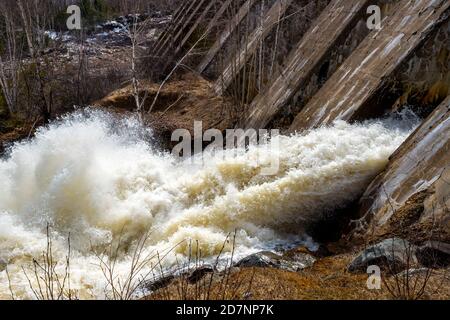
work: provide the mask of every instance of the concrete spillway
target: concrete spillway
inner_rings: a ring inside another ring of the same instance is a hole
[[[395,72],[397,68],[409,58],[414,51],[419,49],[426,39],[435,31],[447,21],[450,13],[450,2],[445,0],[419,1],[404,0],[399,2],[394,14],[385,21],[381,30],[371,33],[335,73],[297,116],[291,127],[291,131],[306,129],[317,126],[330,123],[337,119],[352,120],[360,117],[363,112],[373,113],[375,108],[383,108],[376,103],[387,81]]]
[[[324,57],[337,40],[347,30],[356,24],[356,18],[367,6],[368,0],[336,0],[331,2],[321,15],[317,19],[289,57],[283,72],[274,82],[272,86],[266,91],[256,97],[250,107],[250,114],[248,118],[243,120],[242,126],[248,128],[261,128],[265,126],[282,106],[290,99],[297,89],[309,76],[314,69]]]
[[[450,162],[450,97],[449,95],[422,124],[400,147],[391,157],[389,164],[383,173],[378,176],[367,189],[360,202],[360,215],[365,222],[369,221],[379,229],[388,224],[394,213],[416,194],[429,189],[433,186],[439,195],[440,183],[444,186],[443,190],[447,193],[449,189],[450,170],[448,166]],[[445,203],[450,204],[448,195],[437,196],[438,201],[434,203],[429,213],[437,216],[447,209]],[[361,231],[366,232],[369,228],[365,227]]]
[[[220,19],[223,19],[227,11],[232,4],[237,4],[242,0],[227,0],[223,1],[217,0],[208,1],[202,0],[193,0],[183,3],[173,16],[172,23],[165,29],[152,49],[151,55],[160,59],[161,69],[163,74],[168,72],[175,66],[177,62],[190,52],[190,48],[194,49],[190,43],[201,42],[202,40],[216,37],[216,33],[221,31],[220,24]]]
[[[235,53],[231,58],[229,62],[225,67],[219,78],[214,85],[215,91],[219,94],[223,94],[233,80],[236,74],[243,68],[247,61],[256,51],[260,43],[277,24],[284,15],[293,0],[277,0],[265,15],[260,26],[255,29],[248,37],[248,39],[242,48]]]
[[[445,51],[450,51],[448,26],[449,2],[442,0],[328,0],[305,1],[275,0],[267,2],[255,0],[218,1],[207,2],[197,0],[183,6],[175,15],[174,22],[162,36],[154,52],[164,60],[163,64],[170,63],[169,55],[178,59],[186,53],[186,44],[193,43],[200,32],[208,33],[208,44],[192,54],[192,62],[189,58],[182,62],[214,82],[212,85],[218,94],[230,94],[237,104],[246,106],[238,126],[248,128],[279,127],[290,127],[290,131],[302,130],[329,123],[337,119],[358,120],[374,117],[396,104],[395,108],[410,103],[407,94],[416,95],[416,91],[426,92],[424,97],[414,97],[413,103],[429,104],[430,110],[440,103],[447,93],[450,79],[448,56]],[[366,25],[369,16],[368,7],[375,4],[381,7],[382,17],[381,30],[369,30]],[[273,48],[264,48],[263,41],[270,42]],[[283,36],[283,46],[278,46],[278,40]],[[302,24],[296,20],[306,20]]]
[[[225,43],[228,39],[249,12],[253,5],[255,4],[256,0],[247,0],[238,11],[236,15],[232,18],[223,31],[218,37],[201,62],[197,68],[197,72],[203,73],[210,64],[217,54],[222,48]]]

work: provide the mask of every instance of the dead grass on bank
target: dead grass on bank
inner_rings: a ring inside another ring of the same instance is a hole
[[[241,292],[241,296],[254,300],[262,300],[269,299],[282,300],[286,299],[293,300],[390,300],[394,299],[391,293],[384,284],[380,290],[371,290],[367,289],[366,282],[368,278],[368,274],[352,274],[346,271],[347,266],[354,256],[350,255],[342,255],[340,256],[329,257],[318,260],[313,267],[297,273],[274,269],[267,269],[255,268],[243,269],[233,274],[230,280],[232,282],[251,277],[253,282],[252,288],[247,292]],[[428,282],[425,294],[422,299],[450,299],[450,279],[447,277],[444,284],[441,271],[436,271],[431,277]]]
[[[336,257],[325,258],[317,261],[313,267],[299,272],[292,272],[269,268],[244,268],[235,270],[230,276],[229,280],[230,284],[242,282],[245,279],[252,279],[252,287],[248,290],[238,290],[235,295],[241,299],[262,300],[342,300],[379,299],[390,299],[389,292],[383,290],[379,291],[369,291],[366,287],[367,275],[353,275],[345,271],[347,265],[351,260],[352,256],[340,256]],[[164,296],[174,297],[176,301],[176,283],[165,289]],[[160,293],[156,292],[155,294],[145,298],[151,300],[157,300],[161,298]],[[213,291],[219,291],[220,286],[216,284],[217,288],[213,285]]]
[[[233,249],[230,259],[224,261],[221,256],[226,246],[234,247],[234,239],[230,234],[212,266],[204,263],[198,243],[189,243],[189,261],[175,267],[182,273],[176,274],[172,271],[166,271],[162,266],[164,255],[155,254],[143,255],[143,248],[148,238],[147,234],[138,240],[136,248],[129,253],[132,257],[129,274],[121,278],[115,271],[118,253],[122,246],[121,242],[112,243],[107,255],[99,254],[99,266],[104,273],[107,284],[105,295],[108,300],[132,300],[138,297],[138,292],[151,291],[143,300],[392,300],[405,298],[394,294],[392,289],[398,279],[393,276],[385,277],[380,290],[369,290],[367,287],[368,273],[353,274],[346,270],[356,253],[340,254],[318,259],[313,266],[298,272],[292,272],[271,268],[234,268]],[[78,299],[78,293],[71,288],[71,266],[70,238],[68,238],[69,248],[64,262],[57,261],[53,255],[51,232],[47,228],[47,250],[33,260],[31,269],[22,269],[29,280],[30,288],[37,300],[71,300]],[[440,269],[424,275],[418,273],[417,277],[426,276],[426,285],[420,299],[445,300],[450,299],[450,276],[449,269]],[[11,298],[15,298],[12,282],[8,275]],[[63,273],[57,273],[56,266],[64,264]],[[143,275],[141,271],[147,265],[151,266],[150,271]]]
[[[194,121],[201,121],[203,132],[212,128],[223,131],[227,129],[234,128],[238,114],[235,106],[229,98],[217,96],[207,80],[193,73],[187,73],[179,78],[169,81],[161,89],[159,84],[151,82],[142,82],[139,87],[146,88],[139,92],[139,96],[147,96],[143,107],[144,123],[153,130],[156,139],[163,149],[170,150],[178,143],[171,141],[172,133],[177,129],[185,129],[194,135]],[[136,108],[131,85],[113,92],[106,97],[93,103],[93,106],[102,108],[117,113],[134,113]],[[151,108],[151,113],[146,111]]]
[[[234,267],[235,259],[236,233],[229,234],[224,242],[220,251],[216,257],[214,263],[210,265],[204,263],[198,241],[189,243],[189,250],[188,261],[183,264],[177,263],[176,269],[183,271],[179,275],[171,274],[165,275],[163,269],[160,270],[159,279],[164,279],[157,282],[151,282],[151,286],[155,287],[156,283],[164,283],[160,289],[146,287],[153,292],[142,300],[145,300],[244,300],[250,298],[255,272],[251,272],[240,276],[235,273],[240,269]],[[231,249],[231,256],[225,260],[223,255],[226,248]]]
[[[233,110],[231,101],[226,98],[218,96],[213,90],[210,82],[199,76],[193,73],[187,73],[180,78],[166,83],[158,93],[159,88],[159,84],[151,82],[144,82],[140,85],[147,91],[148,97],[144,106],[145,111],[149,109],[155,96],[158,94],[158,99],[152,109],[151,113],[146,118],[146,123],[153,125],[164,122],[176,129],[180,128],[189,129],[193,128],[193,121],[202,121],[205,128],[216,128],[222,130],[232,128],[235,120],[236,115]],[[93,103],[94,106],[130,111],[135,111],[135,102],[132,94],[131,87],[126,87],[113,92],[104,98]]]

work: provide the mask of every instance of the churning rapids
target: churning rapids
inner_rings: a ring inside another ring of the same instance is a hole
[[[142,235],[148,232],[149,237],[143,249],[145,255],[158,251],[165,267],[187,258],[192,241],[196,242],[205,260],[212,259],[220,252],[228,235],[236,230],[235,259],[261,250],[308,240],[302,228],[324,213],[346,205],[359,197],[370,180],[384,168],[389,157],[406,138],[416,124],[418,119],[397,117],[351,125],[340,121],[331,126],[317,129],[301,135],[281,136],[278,149],[268,152],[260,146],[253,146],[231,158],[225,158],[218,154],[207,156],[204,167],[193,167],[190,162],[177,160],[168,153],[160,153],[149,143],[151,132],[139,126],[138,121],[130,118],[119,120],[101,111],[86,110],[75,113],[39,130],[32,140],[15,144],[0,161],[0,298],[10,298],[9,283],[18,298],[34,298],[22,268],[31,268],[33,258],[41,257],[47,246],[47,225],[51,227],[55,260],[64,262],[68,251],[68,234],[71,240],[70,282],[81,298],[103,298],[105,293],[106,281],[100,269],[98,256],[119,236],[122,244],[115,270],[119,277],[128,274],[133,248]],[[280,169],[276,176],[262,176],[258,174],[260,165],[270,161],[272,157],[279,157]],[[226,244],[225,255],[230,253],[232,244]],[[63,263],[57,267],[61,273],[65,267]],[[258,156],[261,160],[259,166],[255,160]]]

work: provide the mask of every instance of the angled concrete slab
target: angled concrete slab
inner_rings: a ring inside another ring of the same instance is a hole
[[[378,107],[377,96],[382,95],[384,87],[397,68],[410,57],[433,32],[437,30],[448,20],[450,12],[450,2],[446,0],[401,0],[395,9],[395,13],[384,21],[381,30],[375,31],[369,35],[317,93],[296,117],[289,131],[303,130],[330,123],[337,119],[348,120],[354,120],[360,118],[363,113],[369,114],[375,112]]]
[[[214,84],[214,90],[220,95],[227,89],[236,76],[256,51],[262,38],[263,40],[273,29],[284,15],[286,11],[294,0],[277,0],[266,13],[260,26],[258,27],[249,35],[245,45],[233,56],[231,58],[216,82]]]
[[[181,26],[173,36],[174,37],[169,37],[169,45],[162,46],[160,50],[156,52],[156,55],[160,55],[161,57],[165,57],[172,49],[173,51],[174,46],[177,46],[178,42],[182,41],[182,36],[186,33],[186,29],[193,23],[195,24],[195,19],[199,12],[203,12],[202,7],[207,3],[206,0],[196,0],[198,1],[192,0],[193,4],[195,4],[189,14],[180,22],[180,26]],[[187,32],[189,32],[190,28]],[[216,1],[211,1],[214,2]]]
[[[226,26],[223,32],[219,36],[214,43],[197,68],[197,72],[203,73],[230,37],[237,27],[250,11],[250,10],[257,0],[247,0],[241,7],[235,16]]]
[[[153,53],[155,56],[159,54],[162,49],[163,51],[165,47],[171,45],[175,35],[179,33],[181,28],[185,26],[186,20],[189,18],[192,11],[196,6],[196,5],[199,0],[191,0],[193,1],[183,3],[183,4],[179,11],[174,14],[174,17],[171,23],[163,33],[158,40],[158,41],[153,50]]]
[[[450,96],[448,96],[405,142],[398,149],[391,157],[386,168],[369,186],[360,201],[360,217],[366,227],[368,223],[372,224],[375,230],[379,229],[389,221],[397,209],[401,208],[412,197],[420,192],[425,191],[443,179],[442,183],[446,184],[448,190],[450,182],[450,162]],[[362,233],[368,230],[357,230]]]
[[[324,58],[342,35],[352,26],[356,24],[362,11],[368,6],[369,0],[333,0],[319,16],[298,44],[296,48],[291,52],[287,60],[285,69],[282,73],[273,83],[269,89],[256,97],[250,106],[250,115],[239,125],[246,128],[263,128],[272,118],[285,103],[292,97],[303,82],[307,81],[313,71]]]

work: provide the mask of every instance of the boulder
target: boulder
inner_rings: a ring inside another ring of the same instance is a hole
[[[416,255],[419,262],[422,265],[429,268],[444,268],[450,266],[450,244],[442,242],[436,241],[428,241],[423,245],[416,250]]]
[[[291,249],[288,250],[283,253],[283,257],[285,258],[296,259],[296,256],[300,254],[301,255],[308,255],[318,259],[324,258],[333,255],[329,249],[324,245],[319,245],[313,249],[309,247],[305,246],[301,246]]]
[[[425,268],[421,268],[415,269],[417,268],[413,268],[411,269],[405,270],[397,274],[396,277],[402,279],[400,278],[404,278],[408,277],[410,278],[417,277],[428,277],[431,275],[432,271],[431,269]]]
[[[172,270],[170,274],[166,276],[162,276],[158,278],[147,281],[144,285],[145,289],[152,291],[156,291],[168,287],[174,280],[179,279],[186,281],[190,284],[194,284],[198,282],[204,278],[207,274],[214,273],[215,269],[213,265],[205,264],[194,268],[190,267],[183,268],[178,270]]]
[[[290,257],[283,256],[272,252],[264,251],[262,252],[256,253],[244,258],[238,262],[235,266],[238,267],[250,267],[271,268],[275,268],[279,269],[293,272],[297,272],[313,265],[315,261],[314,257],[308,254],[302,253],[296,253]]]
[[[156,279],[154,280],[147,281],[144,285],[144,288],[150,291],[157,291],[157,290],[165,288],[169,286],[175,278],[175,276],[173,275],[167,275],[169,276],[164,276]]]
[[[187,279],[189,283],[194,284],[198,282],[203,279],[206,275],[214,272],[214,267],[210,265],[203,265],[193,270],[187,275]]]
[[[398,238],[391,238],[369,247],[359,254],[351,263],[348,267],[348,272],[366,272],[368,266],[372,265],[376,265],[385,270],[393,274],[399,273],[401,271],[411,267],[417,263],[417,259],[415,255],[416,247],[405,240]]]

